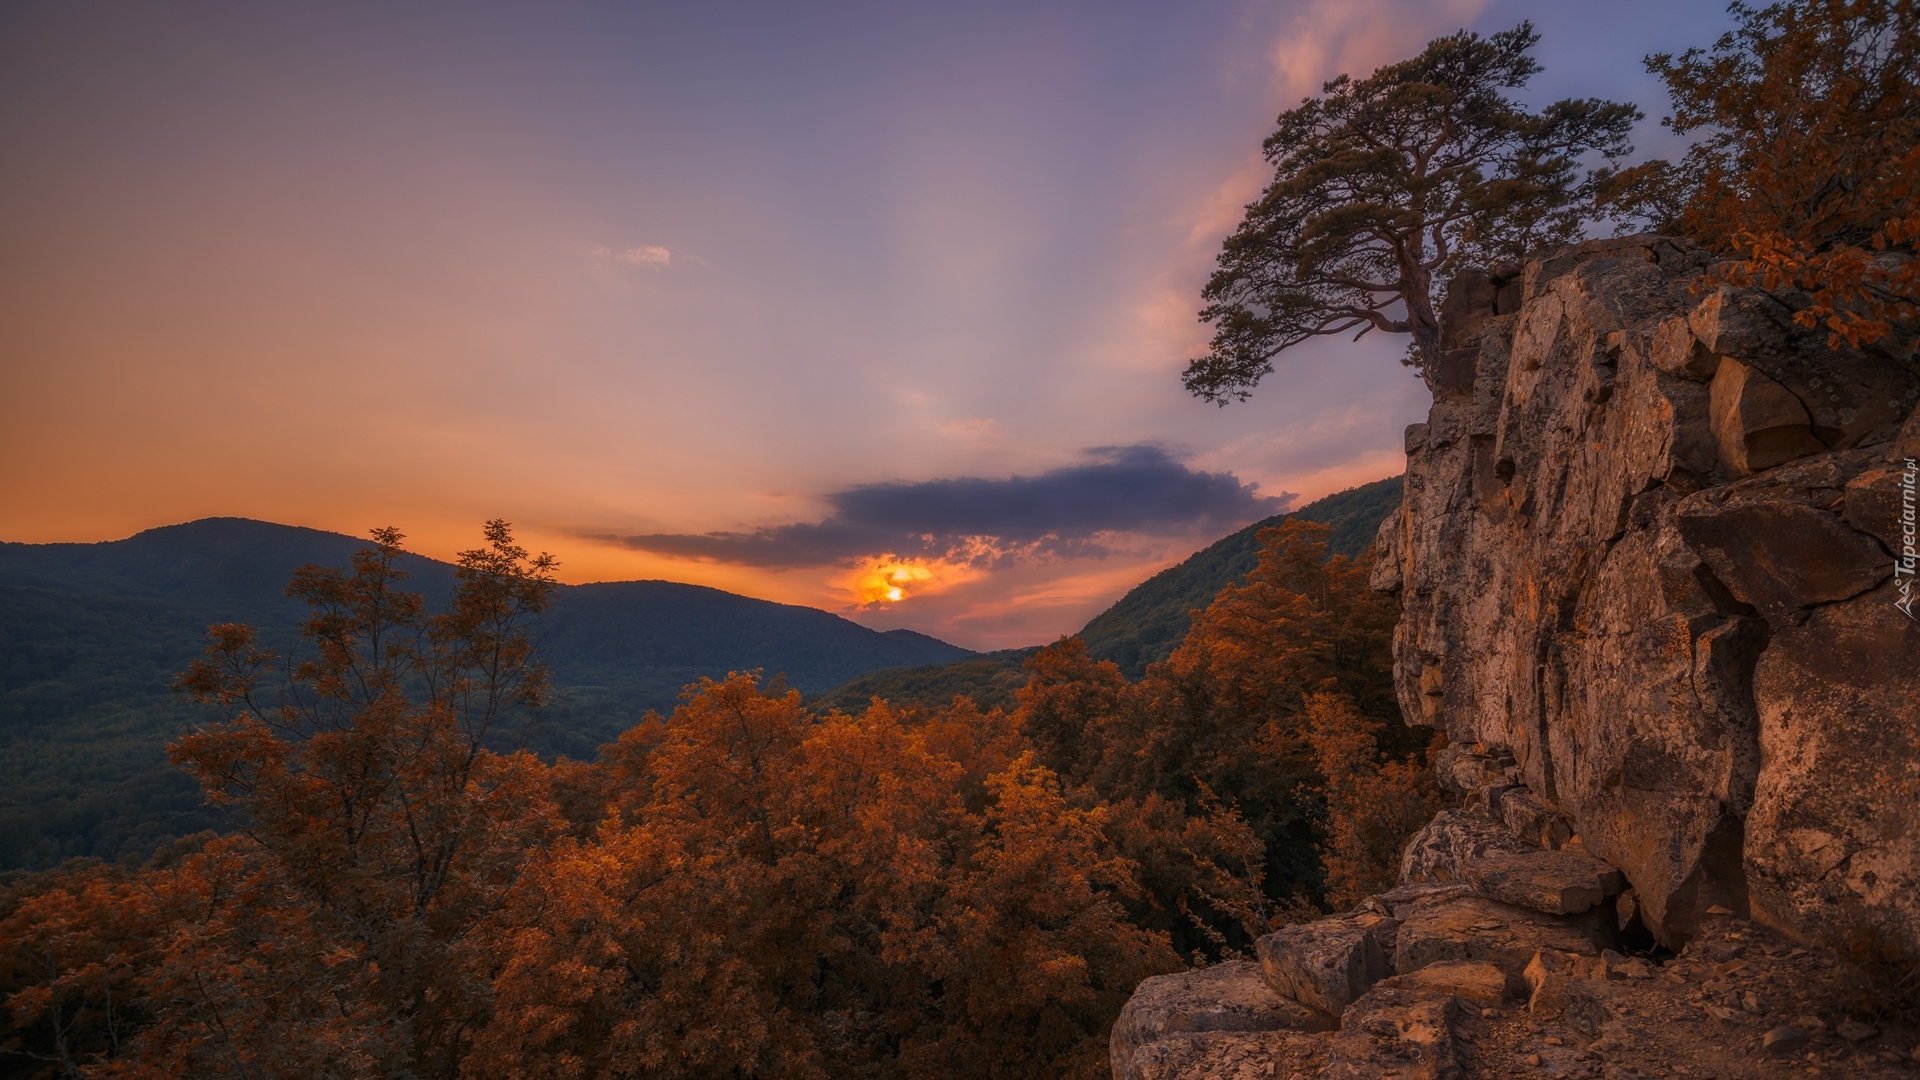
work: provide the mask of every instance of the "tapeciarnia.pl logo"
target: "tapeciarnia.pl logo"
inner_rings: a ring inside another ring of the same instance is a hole
[[[1900,519],[1901,547],[1895,558],[1894,572],[1898,598],[1894,603],[1908,618],[1920,621],[1914,610],[1917,597],[1914,590],[1916,565],[1920,558],[1920,541],[1916,537],[1916,477],[1920,472],[1914,458],[1905,458],[1899,484],[1901,495],[1901,510]]]

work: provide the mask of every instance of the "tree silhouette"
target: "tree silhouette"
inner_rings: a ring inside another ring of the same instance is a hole
[[[1423,53],[1357,80],[1345,75],[1325,84],[1322,94],[1283,114],[1262,148],[1276,176],[1226,242],[1204,292],[1201,319],[1215,327],[1209,354],[1191,362],[1182,379],[1190,393],[1218,404],[1247,397],[1280,352],[1318,336],[1375,330],[1413,335],[1409,361],[1433,381],[1439,354],[1439,328],[1433,296],[1435,279],[1463,262],[1505,260],[1575,238],[1590,215],[1599,174],[1582,172],[1579,159],[1592,151],[1611,160],[1629,151],[1626,137],[1640,113],[1628,104],[1568,98],[1534,115],[1502,92],[1523,87],[1541,66],[1528,54],[1539,38],[1528,22],[1487,39],[1466,31],[1432,41]]]

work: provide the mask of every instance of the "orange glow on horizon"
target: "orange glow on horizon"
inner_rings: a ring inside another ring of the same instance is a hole
[[[970,576],[966,568],[936,560],[902,559],[890,554],[872,558],[851,573],[836,580],[834,584],[850,593],[856,606],[868,608],[898,603],[910,597],[937,593]]]

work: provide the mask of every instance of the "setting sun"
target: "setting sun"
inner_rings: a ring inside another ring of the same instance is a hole
[[[939,591],[959,578],[962,568],[916,559],[902,559],[888,554],[872,559],[843,581],[859,606],[896,603],[915,595]]]

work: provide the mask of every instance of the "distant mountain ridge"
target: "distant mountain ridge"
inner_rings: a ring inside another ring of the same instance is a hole
[[[0,544],[0,869],[152,847],[160,839],[224,823],[202,804],[194,784],[165,761],[163,745],[207,712],[176,699],[169,689],[173,675],[199,655],[208,623],[252,622],[266,643],[283,651],[296,644],[305,606],[282,592],[295,565],[343,565],[366,541],[337,533],[237,518],[215,518],[144,531],[125,540],[94,544]],[[733,670],[759,669],[813,695],[868,671],[948,662],[977,654],[912,631],[879,632],[817,609],[753,599],[710,588],[661,580],[560,586],[540,625],[542,648],[554,670],[557,698],[536,728],[502,735],[543,753],[585,758],[651,709],[670,710],[685,684]],[[451,564],[409,554],[402,561],[412,587],[435,605],[449,596],[455,583]]]
[[[0,544],[0,869],[46,866],[73,855],[143,855],[166,838],[233,823],[204,805],[192,780],[164,760],[164,744],[208,715],[170,693],[172,676],[199,654],[207,624],[249,621],[277,649],[293,645],[306,607],[282,592],[295,565],[343,565],[366,541],[341,534],[238,518],[215,518],[149,530],[125,540],[96,544]],[[820,610],[759,600],[704,587],[658,580],[561,586],[541,623],[543,651],[554,668],[557,699],[534,729],[502,735],[543,753],[585,758],[651,709],[670,710],[686,684],[737,669],[782,674],[820,709],[858,710],[874,695],[902,704],[944,705],[957,692],[1010,708],[1031,648],[979,654],[910,630],[875,631]],[[1095,657],[1113,660],[1133,679],[1170,653],[1187,631],[1190,614],[1256,565],[1258,530],[1286,520],[1283,514],[1241,529],[1134,588],[1080,632]],[[1400,500],[1397,476],[1332,495],[1292,513],[1333,526],[1332,552],[1357,555]],[[451,595],[452,565],[409,554],[401,563],[432,606]]]

